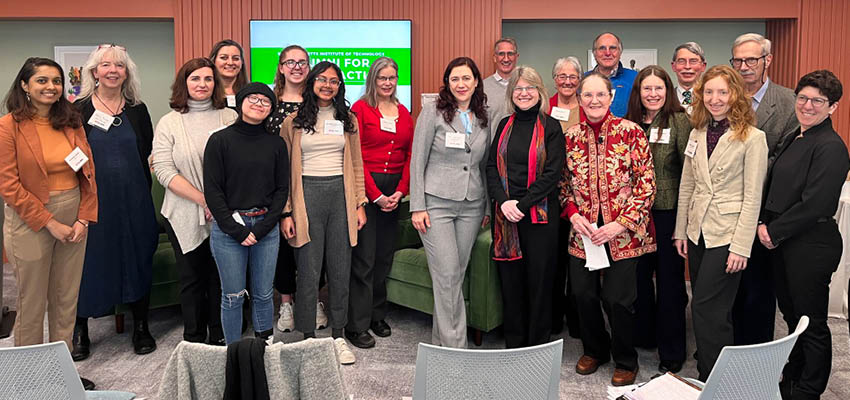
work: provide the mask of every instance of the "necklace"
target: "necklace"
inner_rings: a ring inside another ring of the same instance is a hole
[[[111,109],[98,95],[96,91],[94,93],[95,98],[112,114],[114,118],[112,124],[112,125],[116,127],[120,126],[124,121],[118,116],[116,112]],[[118,109],[121,110],[121,106],[124,102],[123,97],[118,105]]]

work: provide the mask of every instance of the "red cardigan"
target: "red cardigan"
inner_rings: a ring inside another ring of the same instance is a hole
[[[380,123],[382,116],[378,108],[369,106],[364,100],[358,100],[350,109],[356,114],[359,127],[365,182],[366,195],[370,201],[375,201],[383,194],[376,185],[371,175],[372,172],[391,174],[402,173],[401,178],[396,189],[404,195],[408,195],[410,178],[410,163],[414,125],[411,115],[405,106],[401,104],[398,105],[398,118],[396,124],[396,133],[392,133],[381,130]]]

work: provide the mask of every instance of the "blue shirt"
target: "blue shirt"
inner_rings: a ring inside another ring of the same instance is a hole
[[[627,114],[628,102],[634,81],[637,75],[637,71],[624,68],[620,61],[615,73],[609,78],[615,91],[615,95],[610,107],[611,114],[622,118]],[[587,75],[593,71],[589,71],[584,75]]]
[[[767,89],[771,81],[767,77],[761,88],[756,92],[752,98],[752,107],[754,111],[758,111],[757,110],[765,94]]]

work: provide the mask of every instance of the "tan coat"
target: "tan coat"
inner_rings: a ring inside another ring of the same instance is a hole
[[[707,249],[729,244],[731,252],[749,258],[754,239],[759,215],[764,180],[766,175],[768,150],[764,131],[752,127],[745,141],[729,139],[735,134],[731,130],[722,136],[708,160],[706,145],[706,128],[692,130],[688,141],[697,140],[697,147],[694,157],[685,156],[679,192],[677,217],[674,239],[688,239],[695,244],[703,236]]]
[[[302,183],[302,154],[301,145],[302,129],[293,127],[293,121],[297,113],[292,113],[284,121],[281,126],[280,133],[287,145],[291,164],[291,182],[288,200],[283,213],[291,212],[295,225],[295,236],[287,241],[292,247],[299,248],[310,242],[309,231],[309,223],[307,216]],[[357,211],[358,205],[364,202],[368,202],[365,192],[364,175],[359,133],[346,132],[345,139],[343,165],[343,176],[348,227],[351,247],[357,246],[357,234],[358,230]],[[358,125],[354,113],[349,114],[355,129]]]

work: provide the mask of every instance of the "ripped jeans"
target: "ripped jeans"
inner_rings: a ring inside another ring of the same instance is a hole
[[[242,315],[243,303],[247,296],[252,302],[252,319],[254,331],[261,332],[272,330],[273,322],[273,282],[279,246],[280,231],[276,227],[253,246],[243,246],[230,236],[220,230],[217,223],[213,222],[210,240],[210,246],[220,274],[222,290],[221,305],[221,318],[226,344],[241,340]],[[265,218],[263,215],[254,217],[242,216],[243,220],[248,228]],[[250,268],[250,286],[246,291],[246,276]]]

